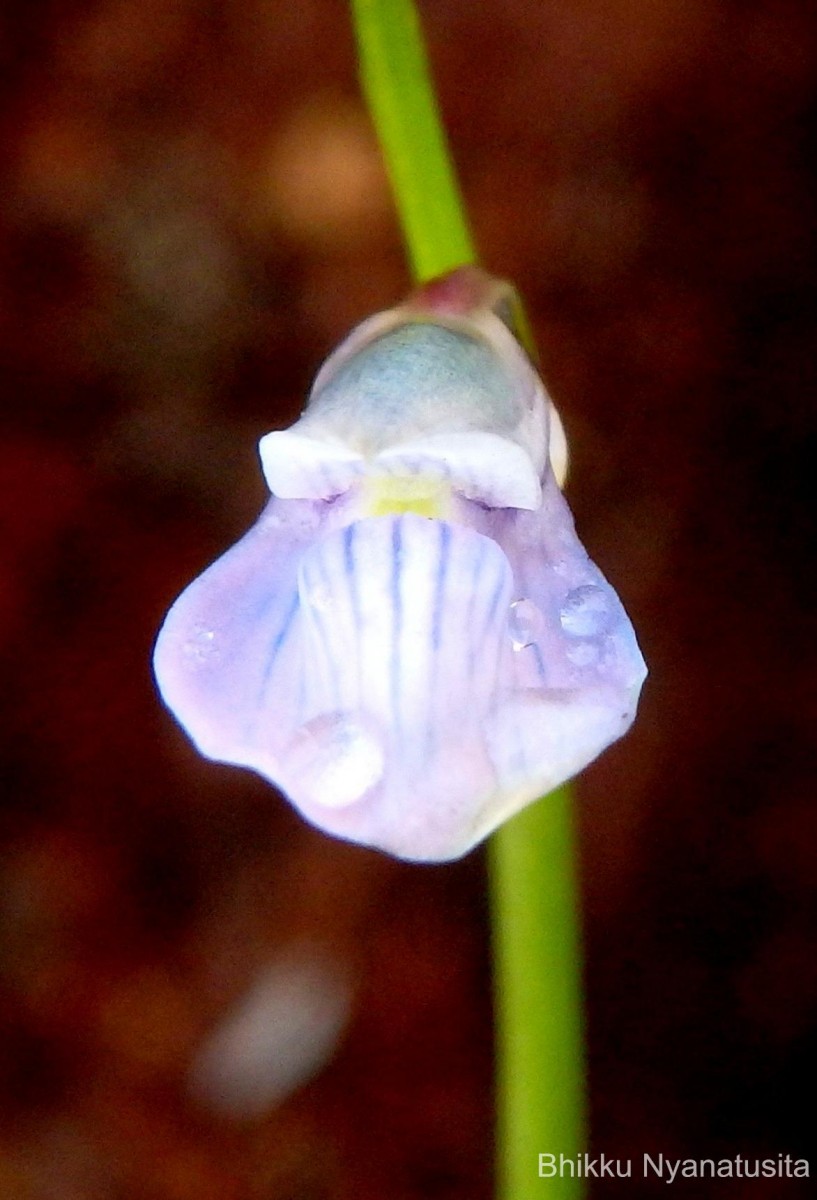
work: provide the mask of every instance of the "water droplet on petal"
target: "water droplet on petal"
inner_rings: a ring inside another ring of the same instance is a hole
[[[318,716],[300,728],[286,754],[285,773],[292,792],[297,796],[328,808],[346,807],[363,798],[382,779],[385,763],[384,750],[379,739],[364,718],[341,712]]]
[[[532,644],[540,637],[543,630],[544,622],[541,612],[531,600],[523,598],[512,603],[510,607],[509,620],[509,630],[514,650],[518,651]]]
[[[606,595],[602,589],[593,585],[583,585],[573,590],[568,594],[560,613],[560,620],[562,628],[570,637],[594,637],[606,632],[611,622],[612,615]]]
[[[218,649],[215,631],[204,626],[196,626],[182,648],[185,658],[194,662],[204,662],[215,655]]]
[[[599,647],[595,642],[582,640],[568,645],[565,652],[568,659],[575,665],[581,667],[590,666],[598,661],[600,652]]]

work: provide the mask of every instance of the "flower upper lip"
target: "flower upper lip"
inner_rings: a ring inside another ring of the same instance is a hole
[[[273,494],[283,499],[327,499],[349,489],[363,478],[406,477],[425,474],[450,482],[451,486],[467,498],[481,501],[495,508],[537,509],[541,503],[541,483],[529,456],[519,444],[491,432],[475,431],[430,434],[388,447],[371,457],[312,437],[295,427],[290,430],[272,432],[261,439],[259,450],[266,480]]]

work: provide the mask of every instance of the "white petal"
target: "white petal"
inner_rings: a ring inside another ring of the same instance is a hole
[[[261,439],[258,447],[265,479],[273,495],[283,499],[327,499],[347,491],[360,475],[364,465],[364,459],[360,453],[341,445],[303,435],[294,429],[270,432]]]

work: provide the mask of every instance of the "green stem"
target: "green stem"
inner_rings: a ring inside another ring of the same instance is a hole
[[[576,1158],[585,1148],[579,926],[571,788],[564,786],[523,811],[494,835],[489,846],[495,974],[495,1010],[497,1049],[497,1093],[498,1195],[508,1200],[579,1199],[584,1193],[583,1179],[569,1177],[540,1178],[537,1171],[539,1153]]]
[[[571,794],[565,786],[523,812],[494,835],[489,852],[495,968],[497,1063],[497,1194],[500,1200],[578,1200],[584,1193],[582,1179],[538,1177],[538,1154],[574,1157],[584,1149],[584,1119],[579,927]],[[364,90],[387,164],[415,280],[421,282],[474,260],[474,251],[440,120],[416,12],[411,0],[351,0]]]
[[[475,254],[438,110],[430,76],[417,15],[411,0],[351,0],[357,38],[362,82],[392,184],[414,277],[420,283],[458,266],[475,261]]]

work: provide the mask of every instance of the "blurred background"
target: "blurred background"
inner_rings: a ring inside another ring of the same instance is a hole
[[[357,320],[402,298],[409,281],[375,142],[358,94],[347,12],[333,0],[6,0],[0,20],[0,659],[0,1197],[4,1200],[488,1200],[491,1193],[491,1012],[484,854],[445,867],[411,867],[316,835],[253,775],[203,762],[158,702],[148,669],[152,640],[170,600],[253,520],[265,497],[254,447],[260,434],[293,421],[319,361]],[[651,669],[635,731],[585,773],[578,787],[586,934],[592,1148],[615,1157],[804,1154],[812,1124],[817,996],[814,523],[817,107],[817,14],[809,0],[484,0],[420,4],[455,156],[486,266],[521,286],[574,453],[569,493],[583,541],[628,605]],[[805,1197],[809,1183],[738,1181],[686,1185],[695,1197]],[[599,1185],[593,1195],[661,1196],[666,1182]]]

